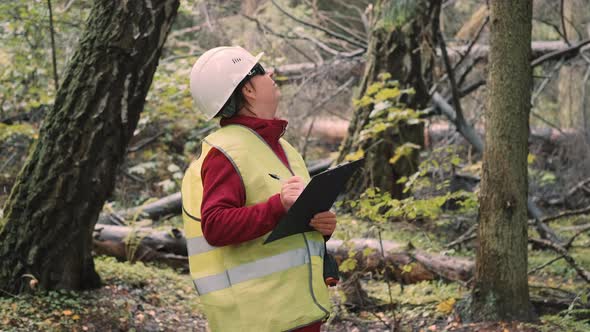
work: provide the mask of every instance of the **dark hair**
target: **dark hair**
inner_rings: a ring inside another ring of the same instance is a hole
[[[244,103],[247,103],[242,93],[242,89],[247,82],[253,77],[257,75],[264,75],[266,72],[262,66],[257,62],[243,80],[239,83],[230,96],[219,112],[214,116],[217,117],[229,118],[238,113]]]

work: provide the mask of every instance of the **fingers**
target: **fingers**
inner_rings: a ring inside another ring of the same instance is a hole
[[[326,211],[318,213],[312,218],[317,219],[332,218],[336,218],[336,214],[331,211]]]
[[[336,223],[325,225],[313,223],[310,223],[310,226],[323,235],[330,235],[334,232],[336,227]]]
[[[295,176],[288,179],[284,182],[282,186],[280,195],[282,203],[286,210],[287,210],[292,206],[299,196],[304,189],[305,188],[305,184],[302,178],[298,176]]]
[[[294,176],[288,179],[287,179],[286,183],[299,183],[304,184],[303,178],[302,178],[299,176]]]
[[[332,234],[335,230],[337,223],[336,215],[330,211],[325,211],[315,215],[310,222],[310,226],[319,232],[323,235],[327,236]]]

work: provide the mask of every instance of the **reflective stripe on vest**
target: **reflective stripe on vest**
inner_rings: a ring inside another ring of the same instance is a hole
[[[309,263],[310,259],[307,252],[307,248],[299,248],[273,256],[268,257],[235,267],[218,274],[193,280],[196,289],[199,295],[203,295],[208,293],[226,288],[239,283],[258,278],[260,278],[273,273],[282,271],[305,264]],[[325,248],[324,244],[316,241],[308,241],[310,256],[318,256],[323,258]]]
[[[192,256],[193,255],[207,252],[216,249],[217,247],[212,246],[207,242],[203,236],[199,237],[198,237],[186,239],[187,243],[187,246],[188,256]]]

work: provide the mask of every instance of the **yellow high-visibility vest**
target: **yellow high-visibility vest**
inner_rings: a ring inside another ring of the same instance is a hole
[[[203,139],[201,157],[192,162],[186,172],[182,182],[182,194],[183,216],[189,259],[190,273],[212,331],[282,331],[296,329],[327,318],[330,312],[330,304],[327,287],[323,279],[323,260],[325,249],[323,236],[317,231],[294,235],[263,245],[268,233],[256,239],[239,244],[217,247],[209,245],[203,236],[200,223],[203,192],[201,169],[203,161],[212,147],[223,153],[233,165],[240,176],[246,192],[246,207],[265,201],[281,190],[281,183],[267,174],[276,174],[285,179],[297,174],[306,181],[310,179],[304,161],[294,148],[282,138],[280,143],[286,154],[292,174],[262,137],[248,127],[237,125],[227,125]]]

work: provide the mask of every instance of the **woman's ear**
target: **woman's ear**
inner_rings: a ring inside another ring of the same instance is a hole
[[[255,99],[256,94],[253,86],[251,83],[252,82],[246,82],[242,88],[242,95],[247,98],[251,99]]]

